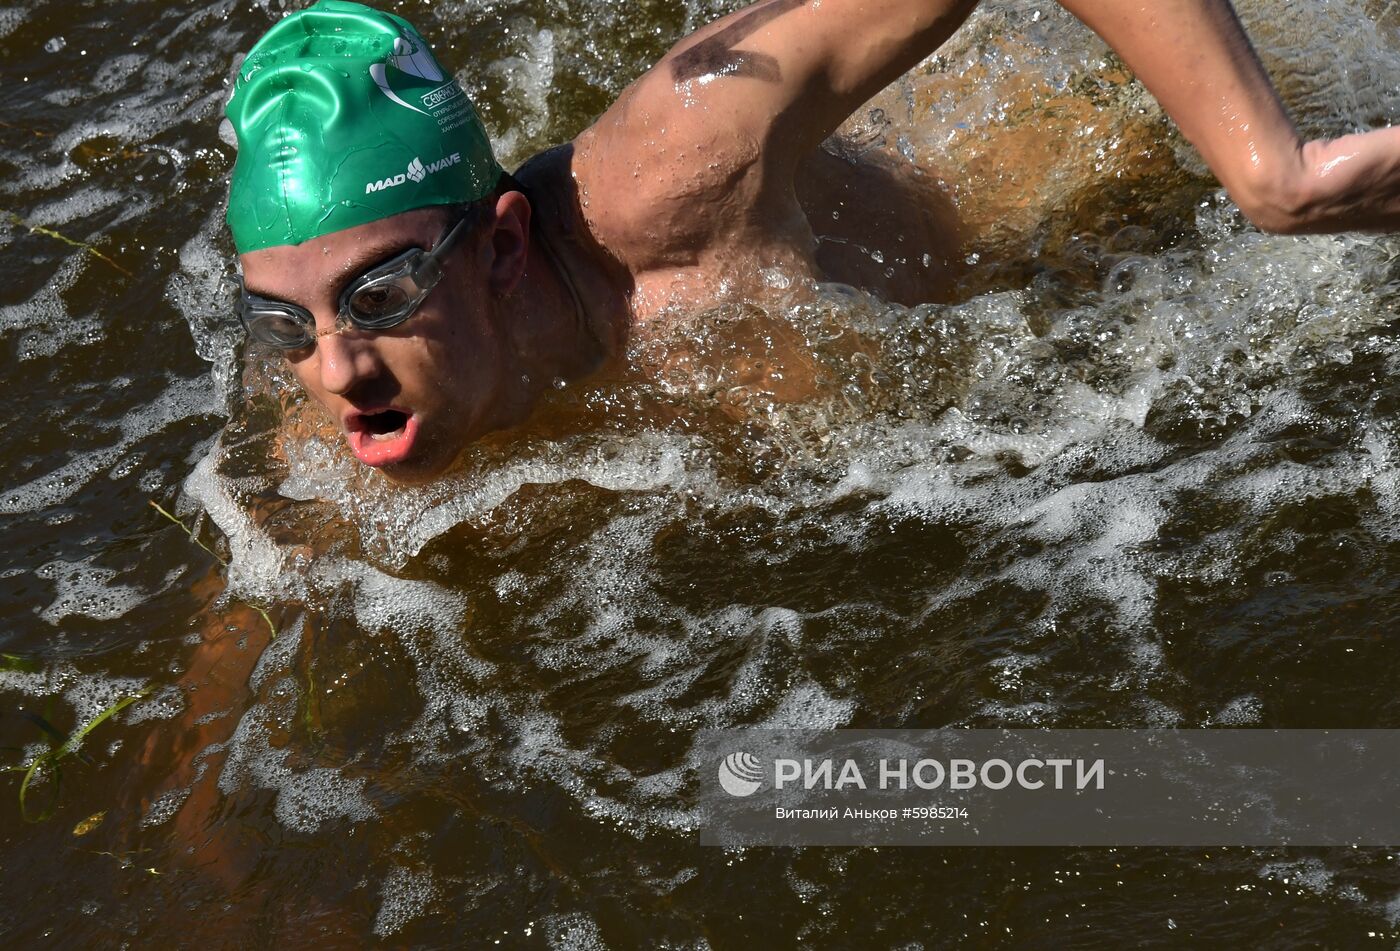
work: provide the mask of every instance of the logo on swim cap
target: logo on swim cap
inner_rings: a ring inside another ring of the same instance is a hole
[[[286,17],[259,40],[244,62],[226,112],[239,142],[227,218],[240,253],[303,241],[421,207],[473,202],[491,193],[502,173],[471,100],[436,60],[422,37],[403,19],[357,3],[325,0]]]
[[[430,52],[420,40],[402,33],[394,42],[394,51],[389,61],[399,70],[435,82],[441,82],[444,77],[442,71]]]
[[[411,38],[402,34],[394,40],[393,54],[389,56],[387,64],[375,64],[369,67],[369,74],[383,94],[398,105],[422,114],[427,114],[422,110],[405,101],[395,93],[389,82],[386,65],[391,65],[401,72],[434,82],[442,82],[444,75],[426,47],[417,43]]]
[[[410,162],[405,172],[392,175],[382,179],[372,181],[365,183],[365,194],[370,194],[400,185],[410,180],[416,184],[421,182],[427,177],[449,167],[460,164],[461,154],[455,152],[426,166],[416,157]]]
[[[421,97],[424,106],[431,110],[435,110],[440,106],[458,97],[465,96],[460,87],[454,82],[450,82]]]

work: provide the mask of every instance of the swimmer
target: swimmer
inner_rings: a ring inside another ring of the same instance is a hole
[[[831,156],[819,146],[851,112],[939,47],[971,15],[976,0],[764,0],[711,23],[680,42],[573,141],[533,156],[512,175],[501,169],[471,102],[406,20],[358,4],[324,0],[281,21],[259,40],[240,68],[226,113],[239,142],[227,217],[240,260],[239,312],[252,340],[282,351],[303,388],[337,421],[355,457],[400,482],[422,482],[448,471],[470,442],[523,423],[551,383],[583,379],[620,360],[628,337],[674,310],[706,306],[720,293],[759,295],[764,271],[854,284],[904,303],[944,297],[959,247],[959,217],[938,189]],[[1060,3],[1112,46],[1176,122],[1244,213],[1261,229],[1284,233],[1393,228],[1400,222],[1400,127],[1311,143],[1300,140],[1227,0],[1064,0]],[[874,276],[814,238],[812,221],[825,220],[841,195],[858,197],[860,214],[846,216],[850,242],[875,247],[892,231],[914,237],[930,257]]]

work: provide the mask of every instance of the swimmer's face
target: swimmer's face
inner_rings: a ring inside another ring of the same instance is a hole
[[[356,457],[401,482],[423,482],[448,470],[466,445],[486,432],[511,424],[513,359],[497,326],[498,301],[515,281],[501,282],[491,225],[465,236],[447,255],[443,278],[406,322],[384,331],[366,331],[349,327],[335,334],[339,292],[368,270],[411,248],[432,249],[452,220],[444,209],[419,209],[289,246],[260,250],[242,256],[243,278],[250,293],[300,305],[314,315],[318,338],[313,346],[285,354],[303,388],[332,414]]]

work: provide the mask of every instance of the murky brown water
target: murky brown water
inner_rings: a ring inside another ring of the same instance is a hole
[[[0,8],[0,211],[96,247],[102,258],[14,222],[1,223],[0,348],[9,413],[0,470],[0,652],[0,746],[11,764],[45,749],[38,717],[63,734],[144,685],[151,696],[95,729],[53,782],[31,788],[30,808],[57,803],[48,822],[20,821],[17,772],[0,784],[0,932],[6,944],[362,944],[734,947],[755,940],[852,946],[1213,944],[1348,947],[1400,939],[1400,860],[1389,850],[710,850],[697,846],[695,731],[723,726],[1398,727],[1395,627],[1400,556],[1399,243],[1386,237],[1268,238],[1247,228],[1104,49],[1065,18],[1022,3],[991,5],[942,55],[851,123],[856,141],[937,166],[979,232],[960,304],[901,310],[831,287],[820,303],[699,314],[633,349],[645,381],[567,390],[520,441],[478,446],[457,478],[423,491],[391,491],[358,469],[276,366],[244,365],[217,282],[232,251],[220,219],[231,153],[215,131],[229,62],[278,16],[280,4],[31,3]],[[576,132],[678,35],[727,4],[525,2],[402,4],[466,83],[509,162]],[[1400,37],[1387,3],[1251,0],[1241,9],[1305,128],[1316,134],[1400,119]],[[817,396],[785,405],[727,370],[796,338],[811,355]],[[196,525],[227,569],[147,505],[152,499]]]

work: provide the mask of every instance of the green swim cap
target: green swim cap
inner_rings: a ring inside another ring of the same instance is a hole
[[[474,201],[491,193],[502,173],[474,106],[457,83],[438,63],[422,38],[404,19],[357,3],[323,0],[285,18],[259,40],[241,66],[226,112],[239,142],[226,217],[239,253],[290,244],[426,206]]]

